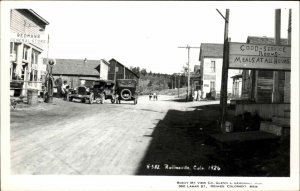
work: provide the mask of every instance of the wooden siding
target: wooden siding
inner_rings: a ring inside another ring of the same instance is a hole
[[[236,106],[235,115],[243,114],[244,112],[248,112],[252,113],[257,112],[261,118],[265,120],[270,119],[272,119],[273,116],[277,116],[282,117],[285,115],[285,111],[290,110],[290,104],[282,103],[277,104],[267,103],[266,104],[262,103],[256,103],[258,104],[253,103],[245,104],[246,103],[240,104],[237,103]]]
[[[118,71],[116,73],[116,79],[124,79],[124,67],[125,69],[125,79],[134,79],[138,81],[138,78],[133,74],[131,70],[128,69],[122,65],[114,61],[110,61],[110,64],[108,72],[108,80],[114,80],[115,70],[115,63],[117,68],[118,66]]]
[[[258,71],[257,86],[257,93],[256,102],[264,102],[271,103],[272,101],[273,82],[273,71]]]
[[[284,103],[290,103],[290,96],[291,98],[290,93],[290,72],[285,72],[285,79],[284,94]]]
[[[10,28],[11,32],[15,33],[38,34],[42,34],[45,33],[40,31],[42,28],[43,30],[45,29],[45,25],[44,25],[40,22],[36,18],[29,14],[29,12],[22,10],[20,10],[12,9],[11,12],[10,24]],[[41,49],[43,49],[43,45],[41,44],[34,44]],[[29,26],[35,26],[33,27],[27,27]],[[25,25],[26,22],[26,27]]]

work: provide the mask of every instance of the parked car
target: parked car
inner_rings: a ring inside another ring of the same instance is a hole
[[[138,97],[137,88],[137,84],[136,80],[132,79],[118,79],[116,82],[116,98],[118,103],[120,104],[121,102],[121,100],[128,101],[134,101],[134,104],[137,104]]]
[[[83,86],[80,86],[74,89],[70,89],[68,94],[67,95],[67,100],[70,101],[74,101],[72,100],[77,99],[81,100],[82,103],[86,103],[87,100],[91,105],[94,101],[94,93],[89,91],[91,90],[87,87]]]
[[[67,100],[71,101],[74,99],[80,99],[83,104],[87,101],[91,104],[95,102],[97,103],[101,103],[102,104],[104,100],[109,99],[111,99],[112,104],[113,103],[115,102],[115,96],[114,87],[115,83],[113,81],[107,80],[88,80],[90,85],[90,87],[82,86],[80,86],[73,90],[70,90]]]
[[[97,98],[97,94],[98,95],[104,96],[102,98],[103,101],[109,99],[110,99],[112,103],[115,103],[115,82],[110,80],[97,80],[92,84],[94,84],[92,90],[95,94],[94,94]]]

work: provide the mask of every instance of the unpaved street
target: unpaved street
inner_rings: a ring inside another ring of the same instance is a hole
[[[39,106],[19,108],[11,112],[11,171],[15,174],[82,174],[125,175],[177,173],[188,174],[191,169],[185,172],[172,169],[168,172],[161,171],[162,166],[167,164],[176,166],[189,165],[202,165],[207,162],[204,154],[208,154],[210,148],[204,148],[202,143],[195,144],[192,134],[186,128],[191,127],[200,122],[196,112],[204,111],[196,107],[206,104],[213,104],[217,102],[180,102],[173,97],[167,96],[160,96],[158,101],[149,101],[147,96],[141,96],[137,105],[130,102],[124,102],[120,104],[111,104],[108,99],[104,104],[85,104],[73,102],[68,102],[55,98],[53,104],[40,103]],[[160,165],[160,169],[152,168],[156,165]],[[201,157],[198,152],[203,153]]]

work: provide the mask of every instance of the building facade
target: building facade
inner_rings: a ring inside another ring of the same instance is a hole
[[[109,67],[109,63],[105,60],[103,59],[99,60],[77,59],[56,59],[56,63],[53,67],[52,74],[57,86],[57,82],[60,77],[60,81],[67,81],[67,82],[70,87],[71,88],[75,88],[85,83],[85,81],[89,79],[93,80],[100,79],[107,80]],[[48,59],[44,59],[44,63],[46,63]]]
[[[13,91],[15,96],[26,95],[28,89],[34,89],[41,90],[42,84],[42,79],[46,72],[46,64],[43,63],[42,57],[42,53],[46,47],[47,42],[47,38],[43,39],[40,37],[45,36],[44,32],[49,22],[47,21],[31,9],[12,9],[10,13],[10,31],[11,35],[10,50],[10,71],[11,91]]]
[[[270,70],[244,70],[242,76],[242,98],[246,100],[250,100],[259,103],[272,103],[273,85],[273,79],[274,71]],[[278,71],[279,95],[279,102],[289,102],[290,93],[289,89],[284,90],[287,86],[287,80],[289,83],[289,78],[285,77],[291,72]],[[247,39],[247,43],[254,44],[265,44],[274,45],[274,38],[264,37],[257,37],[249,36]],[[287,39],[281,39],[281,45],[287,45]]]
[[[200,47],[200,53],[199,60],[201,64],[200,63],[201,88],[203,99],[207,96],[211,96],[215,98],[219,98],[220,96],[222,77],[223,55],[223,44],[206,43],[202,43]],[[241,73],[241,71],[239,70],[232,69],[228,70],[228,80],[227,89],[228,97],[232,97],[233,89],[233,80],[231,77]]]
[[[109,61],[108,79],[114,81],[118,79],[135,79],[138,83],[139,78],[140,77],[128,68],[113,58]]]

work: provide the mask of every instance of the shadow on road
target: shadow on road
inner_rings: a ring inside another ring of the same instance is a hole
[[[152,134],[143,136],[152,139],[150,145],[136,172],[136,175],[153,175],[176,176],[289,176],[289,151],[287,154],[286,150],[289,150],[289,140],[282,146],[278,146],[278,143],[256,143],[238,145],[233,151],[225,152],[220,150],[209,137],[209,134],[219,133],[219,126],[217,122],[219,111],[219,105],[207,105],[203,106],[198,106],[192,111],[187,111],[169,110],[164,119],[158,122]],[[278,170],[274,170],[277,164]]]

